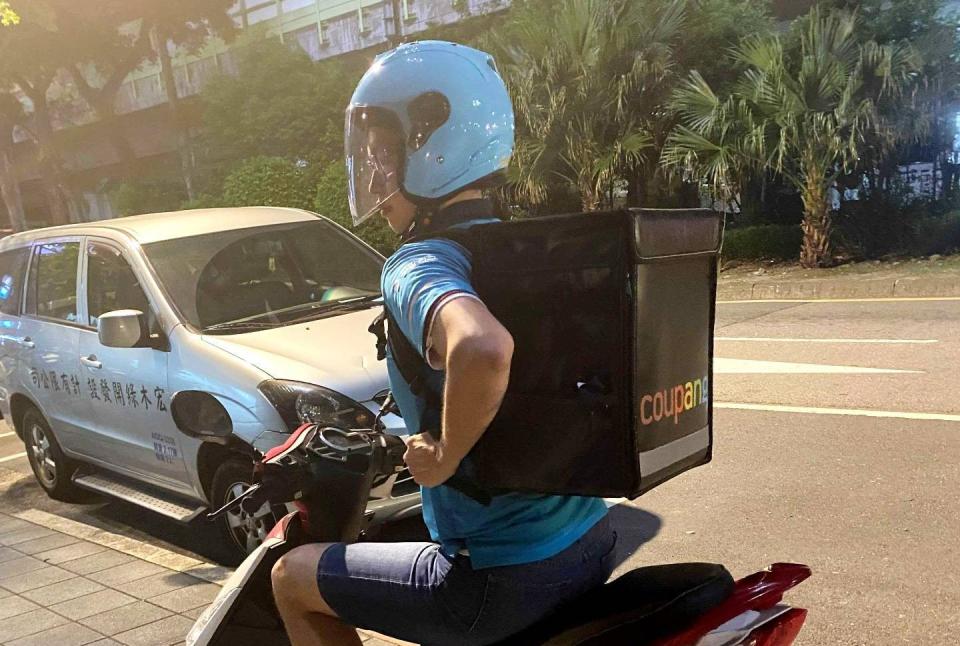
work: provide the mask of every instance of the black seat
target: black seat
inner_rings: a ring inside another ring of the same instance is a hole
[[[530,646],[543,644],[570,646],[638,646],[674,633],[688,626],[708,611],[724,602],[733,592],[734,582],[729,572],[721,565],[702,563],[682,563],[638,568],[565,606],[530,628],[495,646]]]

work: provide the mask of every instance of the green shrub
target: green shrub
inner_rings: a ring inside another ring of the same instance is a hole
[[[960,211],[954,211],[940,216],[932,216],[918,219],[913,222],[911,228],[913,238],[911,248],[912,253],[916,255],[924,255],[948,253],[960,249]]]
[[[185,190],[181,182],[167,179],[146,179],[126,182],[114,186],[109,192],[110,201],[118,215],[123,216],[171,211],[178,209],[180,204],[185,198]]]
[[[310,209],[312,205],[314,192],[311,174],[308,169],[286,159],[278,157],[254,157],[241,162],[225,178],[223,190],[223,201],[226,206],[268,206]]]
[[[346,170],[343,163],[334,162],[327,165],[321,174],[318,182],[313,206],[313,210],[319,214],[327,217],[350,230],[385,256],[389,256],[396,248],[399,242],[398,236],[391,231],[382,218],[373,216],[354,231],[348,203]]]
[[[835,217],[832,242],[837,250],[850,257],[864,259],[879,258],[892,253],[902,253],[909,247],[911,239],[911,223],[927,215],[924,203],[911,200],[909,188],[897,184],[892,191],[873,194],[866,192],[861,193],[862,199],[846,201],[842,203],[839,214]]]
[[[742,259],[777,259],[786,260],[798,258],[802,240],[802,232],[800,227],[792,225],[762,225],[727,230],[724,235],[722,254],[723,260]]]
[[[226,206],[225,200],[222,196],[202,194],[192,200],[188,200],[181,203],[179,208],[182,210],[194,209],[217,208]]]

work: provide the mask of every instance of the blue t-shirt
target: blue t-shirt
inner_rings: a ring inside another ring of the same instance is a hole
[[[527,563],[551,557],[570,546],[606,514],[606,507],[600,498],[512,493],[495,496],[489,506],[482,505],[452,488],[443,485],[433,488],[421,488],[424,519],[433,539],[441,544],[445,554],[452,556],[464,548],[468,549],[473,567],[480,568]],[[470,282],[470,254],[460,245],[447,239],[429,239],[404,245],[387,260],[380,282],[386,306],[411,344],[424,356],[431,320],[442,301],[462,297],[478,298]],[[422,432],[421,423],[426,406],[424,401],[413,394],[401,375],[392,357],[388,355],[387,360],[391,386],[409,433]],[[434,370],[430,374],[435,390],[442,392],[443,372]]]

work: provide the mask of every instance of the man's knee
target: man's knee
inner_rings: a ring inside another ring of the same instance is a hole
[[[334,612],[321,597],[317,580],[317,572],[320,559],[329,544],[308,544],[294,549],[280,558],[271,570],[271,579],[275,597],[280,605],[293,606],[308,612],[316,612],[336,616]]]

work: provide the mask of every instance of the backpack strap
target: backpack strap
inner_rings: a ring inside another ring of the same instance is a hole
[[[428,376],[429,367],[393,320],[385,305],[383,310],[367,329],[377,337],[378,361],[386,358],[386,348],[389,346],[396,365],[403,378],[408,384],[413,394],[425,400],[427,407],[425,420],[432,419],[433,423],[428,424],[427,432],[438,441],[441,433],[440,424],[443,405],[442,394],[430,387]],[[457,471],[445,484],[486,507],[491,503],[492,494],[471,478]]]

